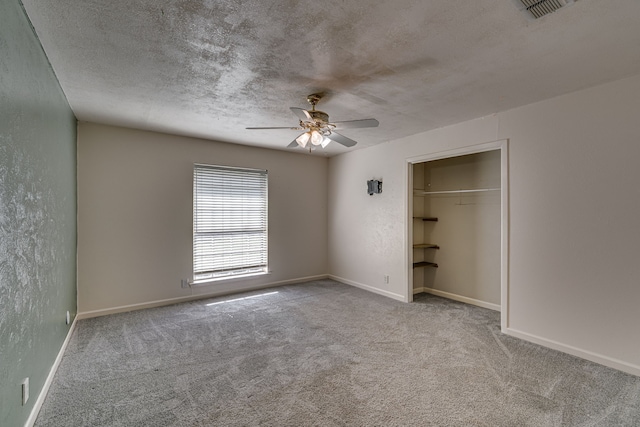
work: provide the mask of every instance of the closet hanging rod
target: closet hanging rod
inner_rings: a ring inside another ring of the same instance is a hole
[[[496,191],[500,191],[502,188],[484,188],[482,189],[475,189],[457,190],[435,191],[428,191],[414,190],[414,194],[424,195],[437,194],[449,194],[468,193],[483,192]]]

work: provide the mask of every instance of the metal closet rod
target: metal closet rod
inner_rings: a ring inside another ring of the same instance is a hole
[[[422,194],[420,195],[435,194],[450,194],[467,193],[482,192],[495,191],[499,191],[502,189],[500,188],[484,188],[482,189],[476,189],[458,190],[436,191],[425,191],[415,190],[415,192]]]

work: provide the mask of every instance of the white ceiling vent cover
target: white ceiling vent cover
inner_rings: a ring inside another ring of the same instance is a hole
[[[540,18],[574,2],[574,0],[513,0],[519,9],[531,20]]]

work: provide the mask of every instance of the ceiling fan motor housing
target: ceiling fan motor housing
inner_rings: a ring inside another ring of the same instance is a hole
[[[316,110],[312,110],[307,112],[309,113],[309,114],[313,120],[314,121],[318,122],[318,121],[326,123],[330,120],[328,114],[322,111]]]

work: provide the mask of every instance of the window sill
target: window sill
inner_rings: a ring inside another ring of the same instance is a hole
[[[204,279],[195,281],[190,281],[189,284],[190,287],[213,286],[213,285],[220,284],[232,283],[242,281],[254,277],[270,275],[272,273],[269,271],[267,272],[261,272],[242,275],[230,277],[225,277],[208,279]]]

